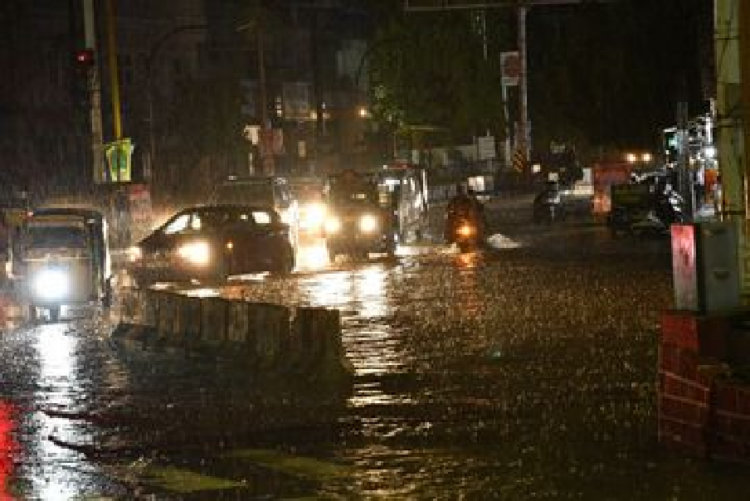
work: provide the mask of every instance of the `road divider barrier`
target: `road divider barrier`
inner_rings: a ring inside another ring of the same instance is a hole
[[[235,360],[244,368],[257,373],[277,374],[281,372],[297,375],[310,382],[343,381],[351,379],[354,370],[345,355],[342,343],[340,314],[338,310],[319,307],[305,307],[291,308],[276,304],[211,297],[195,297],[188,294],[161,290],[133,290],[124,291],[120,294],[119,323],[112,336],[114,341],[139,345],[143,348],[166,348],[183,350],[187,353],[201,352]]]

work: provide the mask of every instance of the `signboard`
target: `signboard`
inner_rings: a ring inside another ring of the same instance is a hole
[[[502,52],[500,56],[501,69],[502,73],[502,84],[505,86],[518,86],[519,84],[521,73],[521,63],[520,56],[518,51],[512,51],[510,52]]]
[[[109,182],[129,182],[132,180],[131,171],[131,162],[134,146],[129,138],[125,138],[104,145],[105,158],[107,163],[106,180]]]
[[[496,158],[496,153],[495,140],[494,136],[488,136],[478,137],[477,140],[478,156],[479,160],[488,160]]]

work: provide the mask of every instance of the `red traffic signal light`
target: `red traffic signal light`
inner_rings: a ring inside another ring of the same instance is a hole
[[[95,59],[94,49],[83,49],[79,50],[75,53],[75,61],[78,66],[85,67],[89,67],[93,66]]]

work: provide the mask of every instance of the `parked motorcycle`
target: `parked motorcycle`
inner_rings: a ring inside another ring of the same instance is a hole
[[[667,233],[671,224],[685,222],[684,205],[684,200],[680,194],[673,190],[665,190],[661,192],[655,192],[647,186],[640,184],[613,186],[613,208],[608,216],[607,223],[613,236],[617,237],[620,233],[635,234],[658,234]]]

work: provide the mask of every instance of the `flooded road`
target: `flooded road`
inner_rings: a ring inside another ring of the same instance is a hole
[[[282,498],[369,499],[746,499],[750,483],[745,468],[694,461],[660,450],[656,438],[656,356],[659,312],[672,302],[668,239],[613,241],[599,225],[572,225],[550,228],[500,227],[491,249],[465,255],[438,244],[404,248],[396,258],[321,264],[322,249],[309,248],[292,277],[243,277],[218,290],[195,291],[251,300],[338,308],[342,312],[344,347],[356,373],[351,387],[320,387],[298,380],[251,376],[238,364],[170,351],[136,351],[110,342],[108,321],[98,316],[4,331],[0,342],[0,499],[277,499]]]

